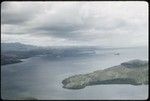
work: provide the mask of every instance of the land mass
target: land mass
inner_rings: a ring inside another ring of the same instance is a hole
[[[14,55],[10,55],[2,54],[1,57],[1,65],[11,64],[16,63],[23,62],[15,56]]]
[[[104,84],[128,84],[135,85],[148,84],[148,61],[145,61],[136,59],[126,62],[119,64],[121,65],[111,67],[103,70],[98,70],[91,73],[85,74],[81,74],[73,76],[70,77],[65,79],[62,81],[63,87],[63,88],[72,89],[81,89],[87,86],[93,85]]]
[[[4,65],[17,63],[22,62],[21,59],[25,59],[39,55],[46,55],[52,59],[56,59],[60,58],[58,59],[65,57],[69,57],[86,56],[95,54],[95,51],[94,51],[96,47],[66,47],[40,47],[29,45],[27,45],[19,43],[1,43],[2,47],[0,48],[2,49],[1,52],[1,65]]]

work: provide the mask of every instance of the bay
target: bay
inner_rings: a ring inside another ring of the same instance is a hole
[[[47,100],[52,99],[73,99],[77,100],[88,99],[95,99],[99,100],[110,99],[124,99],[128,100],[137,99],[147,99],[148,95],[148,85],[142,85],[138,86],[130,85],[101,85],[89,86],[83,89],[77,90],[70,90],[62,88],[62,80],[68,77],[73,75],[87,73],[117,65],[121,64],[120,63],[134,59],[148,60],[148,49],[146,48],[129,48],[127,49],[118,49],[100,50],[96,50],[96,54],[94,55],[89,56],[67,57],[52,59],[48,56],[44,55],[33,57],[26,59],[23,60],[23,62],[19,63],[2,66],[1,67],[1,94],[3,99],[16,99],[33,97],[34,98],[43,100],[43,99]],[[121,55],[113,55],[117,52],[121,53],[119,54]]]

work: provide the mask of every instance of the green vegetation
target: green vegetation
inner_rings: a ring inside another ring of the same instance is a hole
[[[125,62],[120,65],[108,68],[103,70],[99,70],[92,73],[87,74],[83,74],[77,75],[67,78],[66,79],[62,81],[63,85],[63,88],[72,89],[80,89],[90,85],[103,84],[130,84],[135,85],[148,84],[148,62],[146,61],[137,60],[133,60],[131,61]]]

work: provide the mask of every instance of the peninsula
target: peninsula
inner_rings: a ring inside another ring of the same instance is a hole
[[[128,84],[135,85],[148,84],[148,61],[144,61],[136,59],[126,62],[119,64],[121,65],[111,67],[103,70],[98,70],[91,73],[85,74],[81,74],[73,76],[70,77],[65,79],[62,81],[63,87],[63,88],[72,89],[81,89],[87,86],[93,85],[108,84]]]

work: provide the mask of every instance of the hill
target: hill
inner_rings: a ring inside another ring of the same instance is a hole
[[[85,74],[81,74],[73,76],[70,77],[65,79],[62,81],[63,85],[64,88],[71,89],[79,89],[83,88],[87,86],[101,84],[128,84],[135,85],[148,84],[148,61],[136,60],[133,60],[126,62],[119,64],[121,65],[111,67],[103,70],[98,70],[91,73]]]

